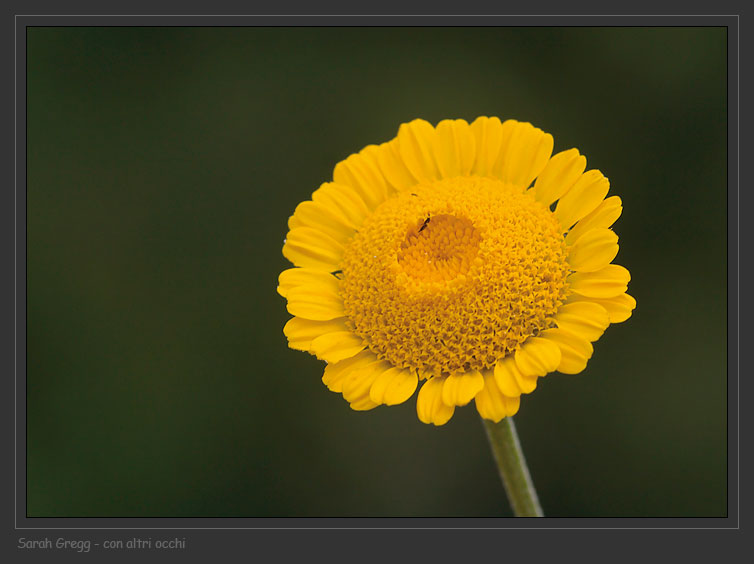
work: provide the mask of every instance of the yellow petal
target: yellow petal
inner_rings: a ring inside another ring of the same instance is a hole
[[[533,195],[539,201],[549,207],[553,203],[567,193],[584,172],[586,165],[586,158],[579,154],[578,150],[574,148],[555,154],[548,162],[537,178],[533,188]]]
[[[593,272],[602,269],[614,259],[618,252],[618,237],[611,229],[597,228],[590,231],[581,236],[571,248],[567,259],[573,270],[580,272]]]
[[[524,124],[512,119],[508,119],[501,124],[500,133],[501,138],[500,142],[500,146],[497,157],[490,170],[490,175],[501,179],[503,175],[503,168],[507,163],[510,151],[511,140],[519,136],[514,134]]]
[[[551,340],[557,344],[561,351],[561,361],[557,369],[559,372],[567,374],[575,374],[581,372],[586,368],[587,362],[593,353],[593,348],[590,342],[584,339],[559,328],[545,330],[540,334],[543,338]]]
[[[625,321],[631,316],[633,311],[636,307],[636,302],[635,298],[628,294],[624,294],[608,299],[594,300],[605,308],[608,312],[611,323],[620,323]]]
[[[321,335],[312,341],[310,349],[318,359],[327,361],[329,363],[336,363],[352,357],[364,349],[366,346],[362,337],[347,329],[345,331],[331,332]]]
[[[434,153],[439,172],[442,178],[451,178],[459,176],[465,176],[470,173],[475,157],[475,139],[468,123],[464,120],[442,120],[436,128]]]
[[[560,348],[550,341],[537,337],[530,337],[514,355],[516,365],[522,375],[529,376],[543,376],[555,370],[558,366],[560,362]]]
[[[297,227],[288,232],[283,248],[283,255],[295,265],[329,272],[338,270],[343,253],[343,245],[323,232],[309,227]]]
[[[494,375],[496,382],[502,393],[508,397],[516,397],[521,395],[530,393],[536,389],[538,376],[531,376],[522,373],[518,367],[514,356],[509,356],[497,362],[494,371]]]
[[[375,403],[368,397],[361,397],[356,400],[348,404],[354,411],[365,411],[373,409],[380,405]]]
[[[493,173],[504,181],[526,189],[544,168],[551,155],[553,147],[553,137],[529,123],[523,123],[512,120],[508,120],[502,124],[503,136],[500,154],[497,162],[493,168]]]
[[[435,180],[439,178],[439,172],[433,156],[435,129],[426,120],[416,119],[408,123],[404,123],[400,126],[397,138],[398,142],[398,149],[401,157],[406,166],[413,176],[420,181]]]
[[[308,352],[310,350],[311,342],[319,336],[329,333],[347,330],[345,323],[345,318],[337,318],[332,320],[322,321],[317,321],[309,320],[297,317],[293,317],[284,326],[283,331],[288,340],[289,347],[294,349]]]
[[[572,273],[567,280],[571,291],[577,294],[592,298],[610,298],[624,293],[631,278],[630,273],[625,267],[614,264],[610,264],[599,270],[591,272],[582,272]]]
[[[455,407],[446,405],[442,400],[442,392],[445,379],[443,378],[434,377],[426,381],[419,391],[417,399],[417,413],[419,420],[426,424],[433,424],[438,426],[447,423],[454,413]]]
[[[513,357],[509,356],[498,361],[494,368],[493,372],[497,385],[502,393],[510,397],[520,396],[522,391],[518,384],[519,380],[516,376],[516,373],[520,374]]]
[[[377,155],[378,163],[381,171],[392,187],[396,190],[400,190],[417,185],[417,181],[406,166],[399,153],[397,139],[390,141],[379,146],[380,151]]]
[[[456,375],[451,375],[446,378],[443,386],[442,395],[442,400],[446,405],[453,406],[462,406],[468,404],[474,397],[484,386],[484,379],[481,373],[475,370],[470,370],[468,372]]]
[[[368,207],[355,190],[349,187],[333,183],[324,183],[312,195],[312,200],[317,203],[332,210],[346,219],[349,225],[358,228],[371,213]]]
[[[526,394],[530,393],[536,389],[538,377],[536,376],[528,376],[523,374],[517,369],[511,371],[512,372],[516,380],[518,387],[521,391],[521,394]],[[514,369],[515,367],[515,360],[514,362]]]
[[[519,411],[520,403],[520,396],[511,398],[507,397],[505,398],[506,402],[507,416],[511,417],[515,415]]]
[[[583,234],[594,228],[609,228],[620,216],[622,212],[622,202],[619,196],[612,196],[602,201],[593,211],[578,221],[578,223],[571,228],[565,239],[567,244],[571,245],[577,241]]]
[[[609,190],[609,180],[598,170],[589,170],[582,175],[568,192],[560,199],[554,212],[555,216],[563,226],[563,231],[567,230],[577,222],[597,208],[604,199]]]
[[[282,271],[279,277],[277,291],[281,296],[286,297],[291,289],[300,286],[316,286],[325,285],[329,287],[336,279],[332,274],[318,270],[306,268],[293,268]],[[333,286],[332,290],[337,292],[337,286]]]
[[[333,174],[333,179],[335,183],[351,187],[358,193],[369,209],[373,210],[380,204],[387,199],[388,189],[386,180],[376,163],[368,156],[370,149],[366,148],[358,154],[353,154],[336,165]]]
[[[558,327],[589,341],[594,342],[602,335],[609,324],[609,318],[607,312],[604,307],[596,303],[590,302],[574,302],[560,306],[555,318]]]
[[[612,324],[624,322],[631,317],[632,313],[636,306],[636,300],[630,295],[625,293],[609,298],[590,298],[579,296],[575,294],[571,297],[569,297],[569,301],[590,301],[598,304],[605,308],[608,314],[609,320]]]
[[[293,228],[298,227],[309,227],[325,233],[343,245],[354,234],[356,227],[344,216],[340,210],[331,206],[327,206],[321,203],[306,200],[297,206],[293,216],[289,221],[289,227]]]
[[[362,400],[368,399],[373,404],[369,394],[372,385],[377,377],[383,372],[391,368],[390,364],[384,361],[379,361],[353,370],[347,378],[345,378],[342,384],[342,393],[344,398],[351,404],[358,403]]]
[[[474,399],[477,410],[481,417],[485,419],[491,420],[497,423],[508,415],[508,408],[506,398],[496,382],[496,377],[490,369],[483,371],[484,384],[482,390],[476,395]]]
[[[395,405],[405,402],[413,394],[417,387],[418,383],[418,378],[415,371],[394,367],[385,371],[376,378],[370,390],[370,397],[372,401],[378,404]]]
[[[482,176],[487,176],[492,175],[492,170],[498,159],[503,135],[502,125],[498,117],[489,118],[485,116],[480,116],[472,123],[470,127],[475,139],[475,159],[472,169],[472,173]]]
[[[287,307],[288,312],[295,316],[317,321],[326,321],[345,316],[342,300],[338,295],[329,290],[324,286],[313,287],[305,286],[301,286],[291,289],[288,293],[287,298],[288,302]]]
[[[359,155],[363,157],[370,165],[373,170],[380,176],[382,184],[384,187],[387,198],[390,198],[395,193],[396,189],[387,178],[381,168],[380,163],[380,159],[383,149],[381,145],[376,145],[372,144],[367,146],[359,152]]]
[[[365,350],[352,357],[334,364],[328,364],[325,368],[322,381],[332,392],[341,393],[343,384],[351,376],[353,372],[357,370],[378,362],[376,355],[369,350]]]

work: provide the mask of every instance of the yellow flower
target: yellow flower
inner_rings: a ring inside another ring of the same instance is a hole
[[[322,382],[332,391],[341,393],[355,411],[408,401],[421,382],[416,408],[420,421],[441,426],[451,418],[455,409],[474,400],[480,416],[496,422],[517,412],[521,395],[534,391],[538,378],[554,371],[571,374],[583,371],[593,352],[593,344],[610,324],[628,320],[637,302],[626,293],[630,275],[626,268],[611,263],[618,253],[618,236],[609,228],[623,211],[619,196],[606,197],[610,184],[599,170],[585,171],[587,161],[575,148],[552,155],[553,137],[528,123],[479,116],[470,126],[465,120],[443,120],[435,127],[422,119],[401,125],[396,138],[380,145],[370,145],[336,165],[332,182],[325,183],[291,215],[283,253],[296,267],[280,274],[278,289],[293,316],[283,329],[291,348],[307,351],[327,362]]]

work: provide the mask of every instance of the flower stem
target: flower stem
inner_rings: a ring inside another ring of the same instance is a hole
[[[515,516],[520,517],[542,517],[543,513],[533,484],[528,469],[512,417],[506,417],[498,423],[483,419],[483,421],[498,469]]]

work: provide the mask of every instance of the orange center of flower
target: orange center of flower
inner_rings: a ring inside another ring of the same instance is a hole
[[[404,273],[417,284],[424,282],[449,282],[468,272],[478,253],[481,236],[468,218],[444,214],[433,216],[429,216],[421,222],[420,226],[410,226],[398,252],[397,260]]]
[[[566,276],[569,272],[566,247],[560,226],[548,208],[520,189],[490,178],[460,177],[415,186],[382,203],[364,223],[343,252],[341,291],[350,329],[364,338],[373,353],[399,367],[417,369],[422,376],[449,374],[494,367],[498,360],[515,351],[526,339],[553,325],[553,317],[567,296]]]

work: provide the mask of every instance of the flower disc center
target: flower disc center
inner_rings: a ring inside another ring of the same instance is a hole
[[[481,237],[469,219],[448,214],[441,214],[433,216],[430,214],[417,225],[409,227],[397,255],[398,264],[408,277],[418,282],[446,282],[468,272],[474,259],[478,254]]]

